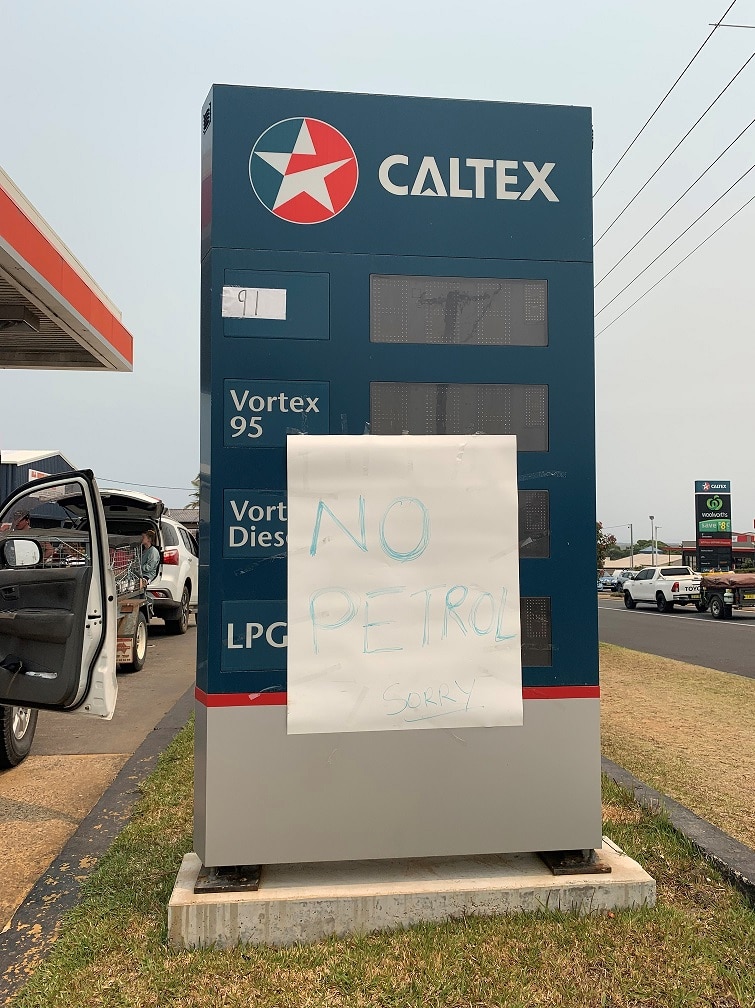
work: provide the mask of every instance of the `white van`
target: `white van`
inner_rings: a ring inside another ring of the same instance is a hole
[[[36,480],[18,489],[0,508],[0,706],[0,738],[0,769],[18,765],[31,750],[39,709],[73,710],[110,719],[109,706],[89,701],[90,688],[97,690],[84,666],[92,649],[79,639],[81,631],[92,631],[97,621],[82,623],[84,614],[106,613],[107,606],[101,601],[95,609],[84,604],[98,582],[92,565],[100,550],[106,571],[99,581],[113,579],[113,665],[134,673],[143,667],[147,652],[147,614],[164,619],[168,633],[185,634],[191,611],[196,608],[198,585],[198,547],[192,535],[180,524],[163,516],[163,501],[139,493],[97,488],[92,473],[83,472]],[[137,603],[124,602],[119,576],[140,578],[130,567],[118,568],[119,555],[139,555],[142,532],[153,529],[162,559],[156,575],[138,595]],[[99,660],[109,669],[110,649],[104,642]]]
[[[32,746],[39,708],[110,720],[114,714],[117,695],[117,595],[102,501],[92,471],[78,471],[39,479],[16,490],[0,507],[0,767],[12,767],[23,761]],[[74,498],[80,502],[77,518],[58,502]]]

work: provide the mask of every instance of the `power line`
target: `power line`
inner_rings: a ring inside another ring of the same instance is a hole
[[[690,128],[672,150],[624,207],[594,243],[596,246],[632,204],[678,149],[691,133],[749,64],[755,56],[754,52],[706,109],[698,119]]]
[[[678,204],[689,192],[707,173],[755,123],[754,118],[740,133],[697,178],[691,184],[682,194],[651,226],[641,237],[615,264],[595,285],[596,289],[638,246],[651,232]]]
[[[593,198],[597,195],[622,161],[634,144],[639,138],[651,121],[700,53],[726,16],[733,7],[736,0],[732,0],[732,3],[728,7],[717,23],[713,26],[712,30],[679,76],[637,134],[593,194]]]
[[[595,339],[609,328],[653,290],[665,279],[689,258],[711,238],[717,234],[725,225],[755,200],[755,194],[728,218],[717,228],[693,249],[635,301],[622,312],[595,335]]]
[[[196,491],[196,488],[178,487],[135,483],[119,480],[112,480],[103,476],[98,476],[98,481],[102,483],[116,483],[120,485],[153,489],[164,489],[180,491],[191,493]]]
[[[755,169],[755,165],[752,165],[736,180],[686,228],[649,263],[620,291],[595,314],[596,318],[604,311],[661,257],[667,251],[722,199],[744,178]]]

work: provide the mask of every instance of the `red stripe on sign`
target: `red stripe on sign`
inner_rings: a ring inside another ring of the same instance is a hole
[[[195,691],[195,698],[206,707],[230,707],[287,705],[287,696],[286,692],[214,694],[207,694],[196,686]]]
[[[196,686],[194,698],[208,708],[228,707],[277,706],[287,704],[287,693],[282,692],[272,693],[253,693],[207,694]],[[522,694],[524,700],[584,699],[600,698],[600,686],[559,686],[557,687],[523,687]]]
[[[525,700],[556,699],[583,699],[600,697],[600,686],[565,686],[543,687],[523,687],[522,693]]]

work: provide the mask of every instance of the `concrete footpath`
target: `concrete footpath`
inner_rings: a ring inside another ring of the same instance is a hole
[[[193,686],[180,699],[128,760],[101,798],[47,870],[33,887],[0,937],[0,1004],[8,1004],[54,943],[61,916],[75,904],[81,887],[101,857],[126,824],[139,797],[140,786],[153,770],[158,757],[188,720],[193,710]],[[673,825],[755,906],[755,851],[735,840],[673,800],[647,786],[622,768],[604,758],[602,762],[603,772],[632,793],[641,804],[655,811],[665,809]]]

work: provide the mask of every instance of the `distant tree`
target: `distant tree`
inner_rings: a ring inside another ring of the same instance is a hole
[[[639,552],[644,549],[652,547],[652,541],[641,539],[635,542],[634,547],[635,553]],[[668,552],[668,546],[664,541],[658,540],[656,542],[656,552]]]
[[[607,558],[612,560],[620,558],[628,554],[627,548],[617,544],[607,548],[606,553]]]
[[[596,522],[597,569],[601,570],[603,567],[608,554],[608,550],[616,546],[616,537],[610,534],[603,532],[602,522]]]
[[[191,482],[192,486],[195,488],[192,492],[191,498],[186,508],[199,508],[200,490],[200,475],[198,474]]]

